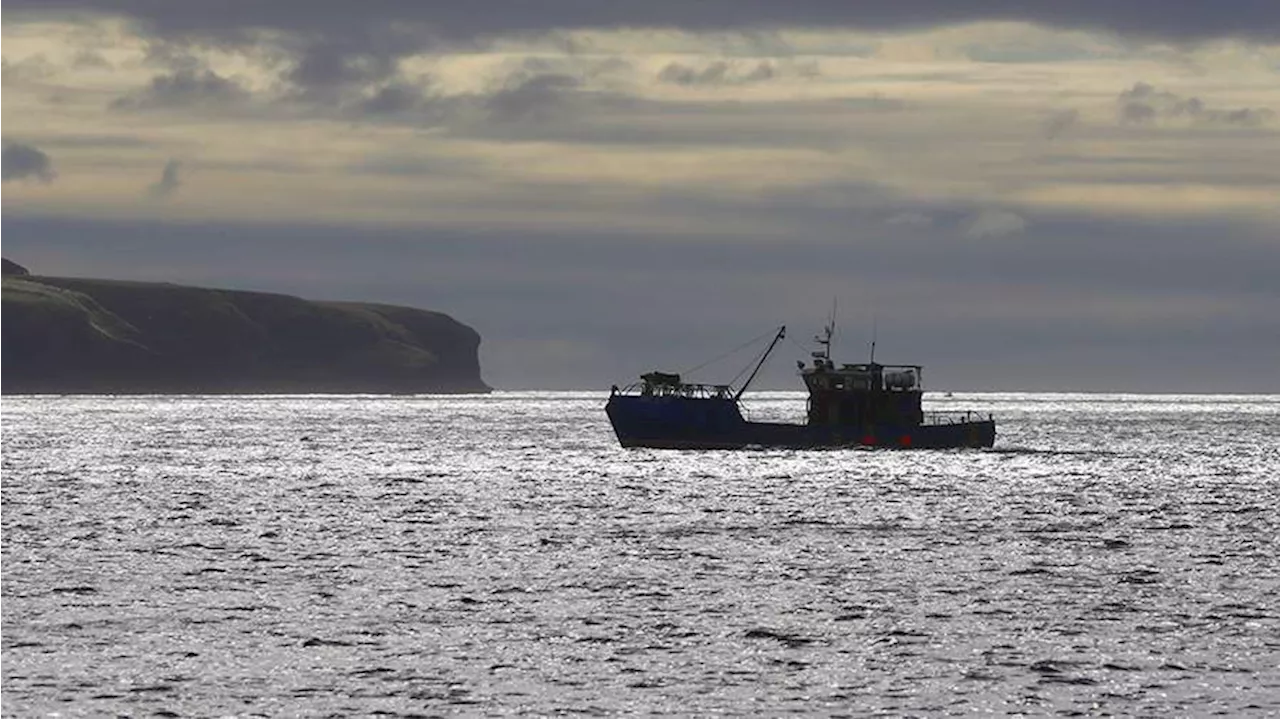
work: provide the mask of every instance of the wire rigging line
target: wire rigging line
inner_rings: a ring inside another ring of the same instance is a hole
[[[742,376],[747,373],[748,370],[758,363],[760,355],[758,354],[753,356],[749,362],[727,383],[730,385],[735,385]]]
[[[796,348],[803,354],[809,354],[810,350],[801,345],[792,338],[789,335],[786,339]]]
[[[704,362],[692,368],[680,372],[681,375],[688,375],[707,366],[724,359],[756,343],[761,341],[773,333],[773,330],[758,336],[722,354]],[[740,372],[738,378],[744,373]]]
[[[763,349],[752,357],[744,367],[729,381],[728,385],[735,385],[741,377],[754,367],[763,364],[765,355],[773,349],[774,345],[772,344]],[[762,334],[761,338],[765,337]]]

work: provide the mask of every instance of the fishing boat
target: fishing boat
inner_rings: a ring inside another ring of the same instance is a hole
[[[869,363],[836,365],[830,357],[834,321],[815,340],[820,348],[811,353],[810,362],[798,361],[799,373],[808,389],[807,420],[804,424],[748,421],[742,412],[741,398],[787,330],[781,326],[743,385],[735,390],[730,384],[704,384],[684,382],[680,374],[654,371],[641,375],[640,381],[622,388],[613,386],[605,410],[622,447],[667,449],[818,448],[846,448],[857,447],[911,449],[977,448],[992,447],[996,433],[994,420],[989,414],[984,418],[972,412],[926,413],[922,410],[923,368],[919,365],[888,365],[875,362],[874,340]]]

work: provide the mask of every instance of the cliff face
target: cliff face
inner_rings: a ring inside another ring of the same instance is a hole
[[[285,295],[199,288],[167,284],[9,274],[3,278],[2,385],[4,393],[453,393],[490,391],[481,379],[477,352],[480,338],[474,330],[441,313],[388,305],[309,301]]]

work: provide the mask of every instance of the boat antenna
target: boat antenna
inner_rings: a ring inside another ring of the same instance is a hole
[[[877,334],[878,324],[878,319],[873,316],[873,327],[870,351],[870,364],[875,365],[875,354]]]
[[[755,367],[742,386],[736,393],[733,398],[735,402],[738,401],[751,383],[777,344],[785,337],[786,328],[783,324],[778,330],[772,341],[762,355]]]
[[[826,332],[827,348],[827,359],[830,359],[830,342],[835,333],[836,327],[837,303],[839,297],[833,297],[832,307],[829,319],[828,328]]]
[[[815,335],[814,340],[822,349],[813,356],[829,361],[831,357],[831,349],[832,338],[835,332],[836,300],[837,299],[833,298],[832,310],[821,334]]]

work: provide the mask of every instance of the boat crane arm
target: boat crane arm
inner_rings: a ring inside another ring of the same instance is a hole
[[[780,328],[770,344],[761,357],[759,361],[740,389],[736,393],[733,398],[735,402],[739,400],[751,383],[777,344],[785,337],[786,325],[778,327]]]

